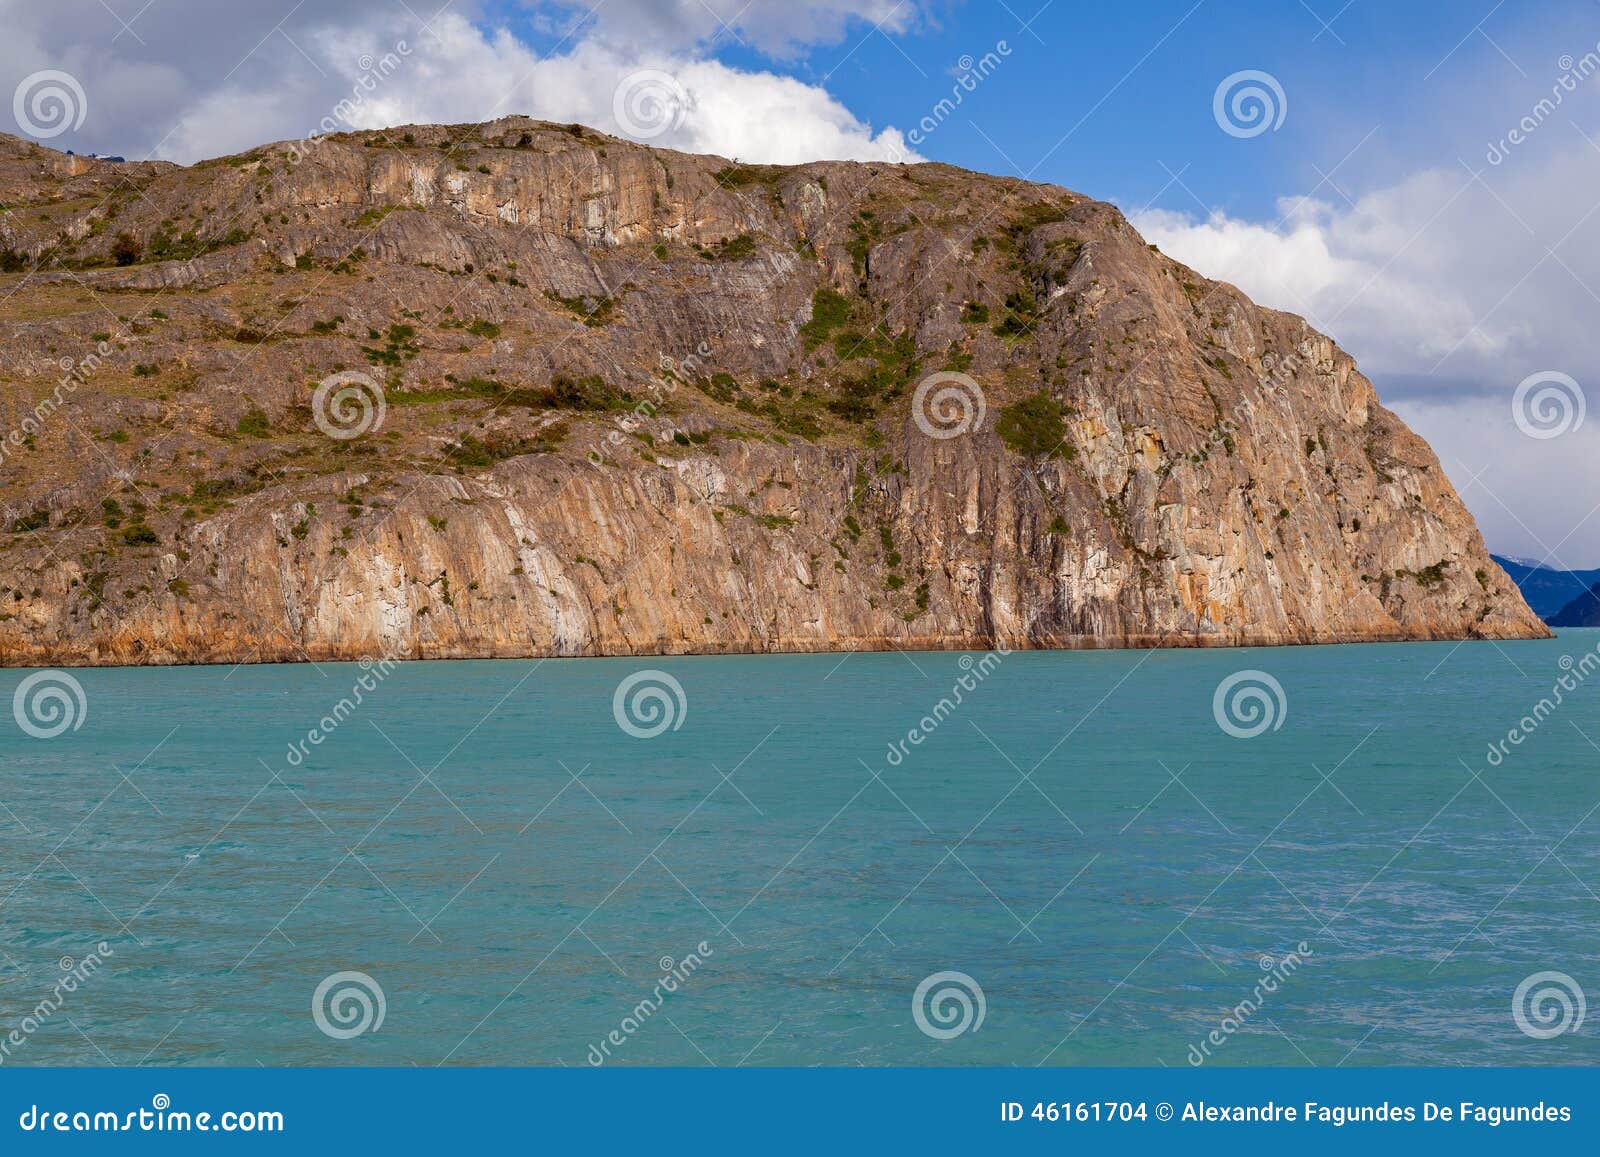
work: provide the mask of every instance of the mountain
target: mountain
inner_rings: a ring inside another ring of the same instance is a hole
[[[1600,627],[1600,580],[1595,585],[1576,597],[1555,614],[1547,618],[1548,624],[1553,627],[1570,628],[1585,628]]]
[[[589,131],[513,117],[482,125],[424,126],[281,143],[188,167],[65,156],[13,138],[0,138],[0,527],[0,663],[46,665],[907,648],[1168,646],[1544,636],[1547,631],[1497,566],[1429,447],[1383,406],[1350,357],[1299,318],[1263,308],[1149,247],[1115,208],[1067,190],[929,164],[821,163],[776,168],[652,149]]]
[[[1568,571],[1546,567],[1531,560],[1518,559],[1495,555],[1494,559],[1517,585],[1531,608],[1548,623],[1575,600],[1586,594],[1596,583],[1600,583],[1600,570]]]

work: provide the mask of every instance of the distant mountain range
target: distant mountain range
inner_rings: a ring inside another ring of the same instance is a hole
[[[1534,562],[1495,555],[1494,559],[1517,585],[1531,608],[1552,627],[1600,627],[1600,570],[1568,571],[1546,567]]]

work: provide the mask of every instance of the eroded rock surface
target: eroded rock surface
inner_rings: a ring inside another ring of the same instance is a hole
[[[1428,446],[1379,403],[1371,384],[1327,337],[1153,251],[1114,208],[1064,190],[928,165],[822,163],[778,169],[650,149],[580,129],[512,118],[480,126],[425,126],[274,146],[188,168],[74,159],[0,137],[0,663],[41,665],[910,648],[1173,646],[1546,635],[1496,563]],[[331,417],[316,388],[336,373],[385,407],[359,437],[339,438],[366,417],[348,396]]]

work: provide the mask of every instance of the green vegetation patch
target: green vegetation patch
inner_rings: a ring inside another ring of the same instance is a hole
[[[542,429],[536,436],[523,438],[489,434],[480,439],[464,432],[457,442],[446,447],[445,456],[459,468],[487,469],[499,462],[527,455],[549,453],[560,447],[568,432],[563,422]]]
[[[1019,454],[1030,457],[1055,456],[1071,460],[1077,456],[1076,448],[1066,442],[1067,433],[1062,407],[1045,391],[1040,391],[1004,407],[996,426],[996,431],[1009,448]]]
[[[360,214],[353,223],[355,228],[368,228],[376,225],[399,207],[391,204],[369,208]]]
[[[806,352],[811,352],[827,342],[834,332],[849,322],[851,315],[851,303],[849,298],[833,289],[824,287],[817,290],[813,297],[813,318],[799,330]]]
[[[841,383],[838,395],[827,402],[827,409],[846,421],[863,422],[875,417],[880,405],[903,394],[920,371],[914,340],[907,334],[892,335],[884,324],[867,331],[844,330],[834,336],[833,349],[843,365],[848,366],[853,373]]]
[[[634,404],[634,397],[625,390],[610,386],[598,374],[575,378],[558,374],[548,386],[509,386],[497,380],[477,377],[452,382],[450,387],[389,391],[387,401],[392,407],[448,403],[479,399],[536,410],[564,409],[591,412],[606,412],[627,409]]]
[[[16,534],[26,533],[45,528],[49,526],[50,518],[49,511],[42,509],[35,509],[34,511],[15,520],[10,529],[11,533]]]
[[[1006,299],[1001,321],[992,329],[996,335],[1012,340],[1018,340],[1032,335],[1038,319],[1039,307],[1035,295],[1027,288],[1010,293]]]
[[[769,184],[780,178],[785,170],[785,166],[733,164],[714,173],[714,178],[719,185],[727,189],[740,188],[758,184]]]
[[[363,353],[372,364],[398,367],[405,360],[416,356],[420,348],[415,340],[416,330],[412,325],[395,323],[389,326],[385,334],[386,344],[382,347],[363,347]],[[375,339],[381,336],[374,330],[369,336]]]
[[[710,247],[700,247],[696,250],[702,259],[715,262],[728,262],[745,260],[755,255],[757,248],[756,238],[747,233],[731,238],[725,239]]]
[[[266,437],[270,435],[270,422],[267,414],[258,407],[252,405],[236,424],[236,432],[241,435],[252,437]]]
[[[566,297],[551,291],[546,291],[544,297],[589,327],[606,326],[616,319],[620,306],[620,297],[610,296],[596,297]]]

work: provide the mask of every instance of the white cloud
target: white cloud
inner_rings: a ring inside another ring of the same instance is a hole
[[[804,0],[704,5],[699,0],[654,4],[626,1],[608,6],[606,18],[573,23],[549,56],[542,56],[506,27],[485,26],[464,3],[422,25],[399,10],[338,0],[283,17],[274,7],[243,1],[224,12],[199,0],[154,6],[134,24],[143,44],[127,33],[113,43],[114,23],[104,8],[74,0],[47,7],[0,0],[9,38],[0,48],[0,87],[7,91],[39,68],[65,68],[82,80],[90,112],[81,132],[52,141],[61,147],[190,161],[311,133],[353,89],[368,61],[407,45],[402,66],[367,95],[354,119],[357,127],[386,127],[397,123],[481,121],[516,113],[631,135],[615,114],[613,95],[626,78],[644,68],[666,72],[685,99],[669,131],[650,135],[648,143],[760,162],[794,162],[817,159],[914,159],[898,131],[867,126],[822,87],[771,71],[733,68],[709,56],[707,41],[735,36],[776,54],[802,44],[830,42],[863,18],[882,22],[887,31],[906,29],[917,19],[918,5],[888,1]]]
[[[922,4],[913,0],[610,0],[594,10],[602,39],[629,44],[668,42],[676,47],[710,39],[739,40],[769,54],[783,56],[805,46],[838,42],[853,24],[879,28],[888,33],[904,33],[923,18]],[[588,4],[571,4],[583,14],[590,12]]]
[[[509,32],[486,33],[459,16],[447,13],[432,24],[432,34],[408,42],[396,70],[375,85],[352,116],[353,127],[374,128],[406,123],[484,121],[515,113],[561,122],[577,121],[620,136],[640,136],[618,120],[614,98],[619,86],[642,69],[663,72],[683,98],[681,112],[663,132],[645,134],[650,144],[729,156],[752,162],[790,163],[816,159],[888,159],[909,155],[900,134],[892,128],[876,133],[824,90],[783,75],[739,70],[714,60],[626,53],[595,40],[582,41],[562,55],[542,59]],[[321,102],[313,105],[304,93],[276,85],[247,92],[227,85],[201,98],[158,152],[180,161],[235,150],[267,140],[305,136],[352,90],[353,80],[340,87],[323,86]],[[336,28],[306,47],[328,67],[394,52],[361,28]]]
[[[1582,522],[1599,499],[1592,466],[1600,445],[1600,349],[1593,339],[1600,302],[1600,214],[1592,191],[1600,185],[1600,148],[1567,125],[1550,125],[1540,151],[1515,156],[1503,166],[1423,171],[1349,202],[1318,198],[1284,200],[1274,221],[1245,221],[1219,213],[1203,218],[1157,210],[1134,214],[1134,224],[1163,251],[1206,274],[1232,282],[1263,304],[1302,314],[1355,355],[1384,398],[1433,444],[1495,548],[1538,557],[1556,549],[1557,561],[1586,566],[1600,565],[1600,515]],[[1521,380],[1541,371],[1561,371],[1577,379],[1590,401],[1591,425],[1558,439],[1542,441],[1523,436],[1513,421],[1511,398]]]

